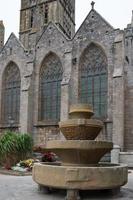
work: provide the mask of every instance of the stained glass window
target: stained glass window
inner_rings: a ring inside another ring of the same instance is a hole
[[[4,73],[3,76],[2,96],[2,122],[8,124],[10,124],[12,119],[13,124],[14,123],[19,123],[20,104],[20,88],[21,82],[19,69],[15,63],[11,62],[6,68]]]
[[[60,113],[61,95],[61,90],[62,72],[63,74],[61,63],[59,59],[55,54],[51,53],[45,58],[42,66],[40,72],[40,90],[39,88],[40,94],[40,103],[39,118],[41,121],[44,120],[59,120],[60,118]]]
[[[105,55],[102,49],[94,44],[92,44],[87,48],[86,48],[81,57],[80,63],[79,84],[79,92],[80,102],[84,103],[88,103],[92,105],[92,106],[94,110],[96,118],[97,117],[105,118],[107,113],[107,65],[107,60]]]

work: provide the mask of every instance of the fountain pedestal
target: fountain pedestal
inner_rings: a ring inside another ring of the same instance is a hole
[[[55,153],[59,156],[62,161],[60,165],[40,164],[35,164],[33,168],[33,180],[39,184],[45,186],[49,187],[67,189],[67,195],[66,200],[76,200],[80,199],[78,192],[80,190],[89,190],[112,189],[120,188],[120,187],[127,183],[127,165],[122,165],[106,163],[100,163],[100,159],[107,153],[111,151],[113,147],[113,143],[104,141],[94,141],[94,140],[102,129],[103,125],[101,121],[89,118],[93,115],[92,109],[87,105],[83,105],[79,104],[71,107],[70,112],[70,119],[64,122],[59,122],[60,129],[66,138],[66,141],[49,141],[45,147],[44,146],[44,151],[50,151]]]
[[[79,191],[78,190],[74,190],[70,189],[68,190],[67,191],[67,195],[65,200],[81,200],[79,195]]]

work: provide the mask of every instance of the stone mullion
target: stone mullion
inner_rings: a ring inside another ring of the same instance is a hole
[[[71,55],[71,50],[70,52],[66,52],[64,56],[64,64],[63,68],[64,70],[63,75],[63,79],[61,85],[61,121],[68,119],[69,107],[70,106],[69,103],[70,87],[69,89],[70,85],[71,70],[72,68],[71,60],[72,62]]]
[[[21,126],[20,131],[24,133],[25,131],[25,133],[28,132],[28,107],[29,101],[28,103],[28,98],[29,94],[28,96],[28,90],[24,90],[26,91],[21,91],[21,100],[20,115],[20,122]]]
[[[115,62],[113,80],[113,141],[115,145],[119,145],[122,151],[124,147],[124,88],[123,65],[124,50],[123,49],[123,35],[118,35],[120,36],[116,38],[115,43]]]
[[[25,72],[25,74],[22,78],[21,83],[22,81],[21,85],[21,89],[20,102],[20,131],[24,133],[28,132],[32,132],[31,131],[30,129],[31,129],[30,125],[32,121],[32,118],[30,112],[32,112],[31,109],[32,105],[33,106],[30,98],[31,86],[32,76],[33,68],[33,64],[32,62],[27,64],[27,68],[31,69],[27,72]]]

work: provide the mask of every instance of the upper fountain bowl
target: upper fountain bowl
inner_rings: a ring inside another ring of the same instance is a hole
[[[90,105],[86,104],[74,104],[76,105],[72,105],[70,108],[69,117],[71,119],[83,119],[81,118],[85,119],[88,119],[92,116],[94,115],[93,111]]]
[[[67,140],[94,140],[98,135],[102,129],[103,127],[103,123],[101,121],[92,119],[70,119],[68,120],[63,122],[59,122],[59,126],[61,131]]]
[[[90,119],[90,118],[93,114],[93,111],[89,105],[83,104],[78,104],[76,105],[71,105],[69,115],[70,119],[67,119],[69,120],[59,122],[59,126],[61,131],[67,140],[94,140],[100,132],[103,127],[103,122],[102,122],[99,120],[94,119]]]

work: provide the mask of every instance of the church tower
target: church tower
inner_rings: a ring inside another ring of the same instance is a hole
[[[75,32],[75,0],[21,0],[20,22],[20,39],[24,46],[27,46],[29,38],[29,34],[35,33],[39,32],[42,28],[50,22],[52,22],[56,24],[64,33],[68,38],[72,38]]]
[[[4,42],[5,28],[3,22],[4,21],[0,21],[0,51],[3,46],[4,44]]]

